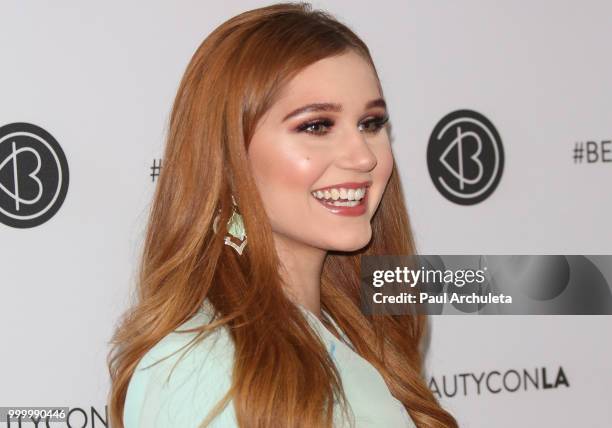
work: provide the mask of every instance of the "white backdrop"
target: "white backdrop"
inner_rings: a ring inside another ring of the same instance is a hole
[[[431,254],[612,254],[612,162],[575,163],[572,157],[575,143],[591,141],[611,149],[612,129],[612,3],[605,1],[488,2],[484,0],[444,1],[341,1],[312,2],[347,23],[368,43],[378,67],[393,123],[394,148],[420,253]],[[70,170],[70,184],[64,204],[49,221],[32,228],[16,228],[0,223],[0,275],[2,286],[0,373],[0,406],[65,406],[83,409],[70,416],[72,427],[106,426],[105,403],[109,385],[105,360],[115,321],[128,305],[149,204],[155,184],[149,175],[154,159],[160,159],[171,105],[183,72],[196,47],[218,24],[245,10],[270,3],[258,1],[109,1],[103,2],[4,0],[0,5],[0,126],[16,122],[34,123],[51,133],[63,148]],[[611,316],[440,316],[434,318],[427,368],[442,393],[442,403],[464,427],[612,427]],[[448,201],[433,185],[426,162],[427,145],[433,128],[447,113],[460,109],[476,110],[493,122],[503,141],[505,165],[499,185],[488,199],[469,207]],[[515,388],[517,379],[512,371],[544,374],[553,386],[561,368],[567,381],[554,388]],[[474,378],[490,377],[490,390],[482,382],[479,394]]]

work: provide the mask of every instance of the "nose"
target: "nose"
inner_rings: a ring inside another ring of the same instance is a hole
[[[372,150],[366,136],[357,130],[347,132],[338,143],[339,149],[338,155],[336,163],[340,168],[356,170],[366,172],[373,170],[377,164],[377,158],[375,154]]]

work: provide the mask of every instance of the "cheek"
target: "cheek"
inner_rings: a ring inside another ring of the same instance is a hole
[[[291,215],[295,212],[304,212],[304,204],[309,202],[310,190],[318,178],[325,170],[327,164],[325,160],[310,151],[285,141],[267,145],[261,144],[252,147],[249,154],[249,162],[268,215],[272,221],[279,220],[281,215]]]
[[[389,144],[385,144],[376,149],[374,153],[375,153],[377,160],[377,164],[373,172],[374,179],[380,183],[381,183],[383,188],[384,188],[391,174],[393,166],[393,155]]]
[[[389,144],[381,146],[374,151],[377,159],[377,163],[376,166],[372,172],[372,177],[375,184],[371,190],[370,208],[372,213],[375,211],[379,204],[393,169],[393,155]]]
[[[295,190],[299,188],[307,191],[309,183],[312,183],[316,173],[311,156],[306,153],[301,153],[297,151],[268,150],[260,153],[254,153],[251,157],[251,165],[255,176],[259,184],[265,187],[261,190],[269,191],[286,192]]]

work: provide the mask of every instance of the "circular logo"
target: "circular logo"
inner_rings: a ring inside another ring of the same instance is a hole
[[[431,134],[427,150],[427,160],[430,176],[435,186],[442,195],[452,202],[463,205],[470,205],[478,203],[490,196],[500,181],[504,165],[504,155],[501,138],[492,123],[483,115],[475,111],[463,109],[455,111],[448,114],[438,122]]]
[[[61,206],[67,194],[69,179],[68,163],[61,147],[52,135],[38,126],[27,123],[13,123],[0,127],[0,222],[15,228],[30,228],[40,225],[54,216]]]

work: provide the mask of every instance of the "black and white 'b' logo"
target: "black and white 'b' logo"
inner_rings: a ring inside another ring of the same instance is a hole
[[[69,182],[69,174],[67,160],[61,147],[52,135],[38,126],[27,123],[14,123],[0,127],[0,222],[12,227],[21,228],[29,228],[37,226],[49,220],[60,208],[66,196]]]
[[[427,160],[429,172],[432,180],[439,192],[449,200],[458,204],[467,205],[475,204],[484,200],[494,191],[500,181],[504,165],[504,155],[501,138],[492,123],[480,113],[470,110],[457,110],[446,115],[435,127],[430,137],[427,152]]]

